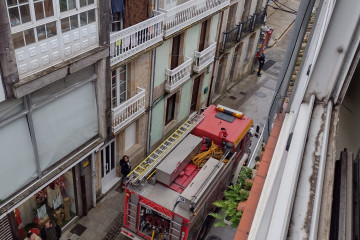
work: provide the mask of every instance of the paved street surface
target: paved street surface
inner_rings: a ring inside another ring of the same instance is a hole
[[[236,109],[245,113],[246,116],[253,118],[255,124],[263,125],[267,117],[268,111],[272,100],[277,78],[281,69],[282,62],[285,55],[286,48],[290,38],[292,24],[296,16],[292,14],[286,14],[286,17],[282,16],[284,13],[280,11],[274,11],[269,9],[270,13],[267,20],[267,24],[274,27],[273,37],[271,43],[272,47],[266,51],[266,58],[265,67],[261,77],[257,77],[255,71],[236,85],[228,92],[218,99],[217,103]],[[128,238],[120,234],[121,228],[123,221],[124,199],[124,193],[119,192],[119,182],[102,200],[98,202],[96,207],[90,210],[87,216],[83,217],[76,222],[63,232],[61,240],[102,240],[127,240]],[[226,228],[218,228],[212,227],[207,236],[207,240],[226,240],[233,239],[235,234],[236,229]],[[289,6],[297,9],[300,2],[296,0],[280,1],[284,3],[290,2]]]

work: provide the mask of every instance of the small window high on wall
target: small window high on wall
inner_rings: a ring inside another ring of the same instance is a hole
[[[173,119],[174,121],[175,115],[176,99],[176,95],[178,94],[173,94],[172,96],[167,99],[166,110],[166,114],[165,125],[166,125],[172,121]]]

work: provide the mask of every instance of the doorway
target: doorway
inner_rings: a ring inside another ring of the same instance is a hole
[[[102,193],[106,193],[109,189],[117,183],[120,178],[116,176],[116,160],[115,155],[116,157],[115,139],[114,139],[102,148],[101,153],[101,165],[102,187]]]
[[[201,75],[197,77],[194,80],[192,94],[191,102],[190,107],[190,112],[192,112],[196,111],[196,107],[198,99],[199,91],[201,76]]]

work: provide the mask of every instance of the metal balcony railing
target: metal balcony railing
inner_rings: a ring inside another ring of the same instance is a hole
[[[198,73],[202,71],[205,68],[211,63],[214,61],[216,48],[216,42],[212,42],[209,47],[200,52],[196,51],[195,50],[195,54],[193,70]]]
[[[115,32],[110,35],[110,62],[111,66],[112,66],[126,59],[163,40],[163,27],[165,16],[163,13],[159,13],[158,15],[137,24],[127,28],[118,32]]]
[[[169,92],[171,92],[174,90],[189,79],[190,79],[191,72],[192,58],[186,58],[184,62],[173,70],[168,69],[167,68],[165,72],[166,76],[165,90]]]
[[[137,88],[137,94],[123,103],[121,104],[117,107],[111,110],[112,114],[112,127],[113,133],[115,133],[120,130],[129,123],[131,122],[143,113],[145,112],[145,90],[141,88]]]
[[[164,23],[165,29],[164,35],[166,37],[204,18],[216,12],[230,4],[230,0],[192,0],[186,2],[171,9],[167,10],[160,10],[166,14],[165,25]]]
[[[234,28],[228,31],[223,33],[223,40],[222,49],[223,51],[229,47],[231,46],[249,33],[253,32],[254,30],[264,24],[266,20],[266,9],[264,9],[259,13],[255,13],[254,15],[250,16],[250,18],[243,22],[241,22]]]

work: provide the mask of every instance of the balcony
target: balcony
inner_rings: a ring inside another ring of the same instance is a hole
[[[224,51],[230,47],[235,43],[239,41],[249,33],[253,32],[254,30],[264,24],[266,20],[266,9],[263,9],[260,13],[256,13],[252,16],[248,17],[250,18],[243,22],[241,22],[234,28],[228,31],[223,33],[222,51]]]
[[[110,62],[111,66],[112,66],[148,48],[157,43],[162,41],[163,37],[163,27],[165,16],[165,14],[161,13],[160,14],[137,24],[127,28],[118,32],[112,33],[110,36]]]
[[[202,71],[204,69],[210,64],[214,61],[216,48],[216,42],[213,42],[209,47],[200,52],[196,51],[195,52],[194,66],[193,67],[194,72],[198,73]]]
[[[130,123],[135,119],[145,112],[145,90],[141,88],[137,88],[137,94],[125,102],[121,104],[117,107],[111,110],[112,114],[112,127],[113,133],[115,133],[120,130],[129,123]]]
[[[165,28],[164,36],[167,37],[176,32],[216,12],[230,4],[230,0],[191,0],[173,8],[168,10],[160,10],[165,13],[166,13],[166,17],[164,25],[165,25],[164,30]]]
[[[192,58],[185,58],[186,61],[174,69],[173,70],[167,69],[166,70],[165,75],[166,73],[166,78],[165,89],[167,92],[171,92],[188,80],[190,79],[191,72]]]

